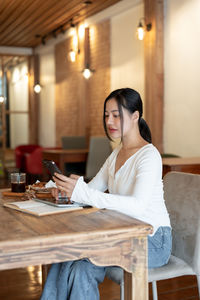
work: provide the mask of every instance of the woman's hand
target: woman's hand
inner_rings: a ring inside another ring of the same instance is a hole
[[[61,196],[63,197],[66,196],[70,199],[73,192],[75,186],[80,176],[72,174],[68,177],[57,173],[56,172],[54,177],[53,175],[53,180],[54,180],[57,186],[57,189],[53,189],[52,192],[53,198],[54,196],[57,200],[59,192],[61,192]]]

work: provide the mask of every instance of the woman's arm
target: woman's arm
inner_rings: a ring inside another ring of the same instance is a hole
[[[148,155],[141,158],[137,163],[137,167],[132,172],[136,172],[136,176],[131,178],[127,184],[132,184],[131,189],[132,191],[130,195],[119,195],[103,193],[89,186],[83,181],[83,177],[78,179],[76,186],[72,194],[72,200],[75,201],[84,203],[100,208],[104,208],[117,210],[127,214],[131,212],[133,214],[137,217],[151,204],[152,195],[154,190],[157,183],[161,182],[162,165],[160,155]]]
[[[103,192],[107,190],[108,186],[108,173],[109,157],[105,162],[102,167],[96,175],[88,184],[89,187],[93,189],[96,189]]]
[[[71,198],[71,196],[79,178],[82,178],[83,181],[83,177],[78,176],[73,174],[68,177],[67,176],[56,173],[55,172],[55,176],[53,176],[53,178],[57,186],[57,189],[53,189],[52,192],[53,196],[57,199],[58,199],[59,190],[61,193],[61,195]],[[108,158],[100,170],[97,174],[88,184],[88,186],[94,189],[96,189],[103,192],[107,190],[108,182],[108,165],[109,163]]]

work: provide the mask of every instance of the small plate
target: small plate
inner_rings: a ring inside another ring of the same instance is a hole
[[[30,189],[36,191],[34,192],[45,193],[51,193],[51,188],[46,188],[45,186],[46,182],[38,182],[40,183],[36,183],[34,184],[29,186]]]
[[[51,188],[43,188],[31,187],[31,189],[39,193],[51,193]]]

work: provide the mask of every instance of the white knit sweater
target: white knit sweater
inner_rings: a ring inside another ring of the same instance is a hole
[[[76,202],[80,202],[91,205],[98,208],[112,209],[143,221],[150,224],[154,227],[154,232],[161,226],[170,226],[169,216],[167,212],[163,196],[162,169],[162,162],[161,157],[157,149],[151,144],[149,144],[144,146],[140,149],[127,160],[115,174],[115,166],[116,158],[121,147],[122,146],[117,147],[111,154],[95,177],[87,185],[84,181],[82,176],[79,178],[73,192],[71,199]],[[104,193],[107,189],[110,193]]]

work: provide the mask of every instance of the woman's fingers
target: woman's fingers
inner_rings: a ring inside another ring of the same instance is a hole
[[[66,176],[62,174],[56,173],[55,172],[53,177],[56,179],[56,178],[61,181],[66,182],[69,180],[69,177]]]
[[[73,185],[73,187],[76,183],[77,179],[68,177],[60,174],[55,173],[55,177],[54,175],[53,178],[57,186],[59,185],[63,187],[66,187],[68,185]]]
[[[53,188],[51,191],[53,197],[57,199],[58,199],[58,194],[59,192],[57,188]]]
[[[78,179],[81,177],[75,174],[71,174],[69,177],[73,179],[79,180]]]
[[[77,181],[79,177],[80,176],[75,175],[72,179],[72,177],[68,177],[61,174],[55,173],[55,177],[54,175],[53,178],[55,182],[57,187],[61,193],[62,196],[64,193],[68,196],[66,197],[71,197],[72,194]]]

